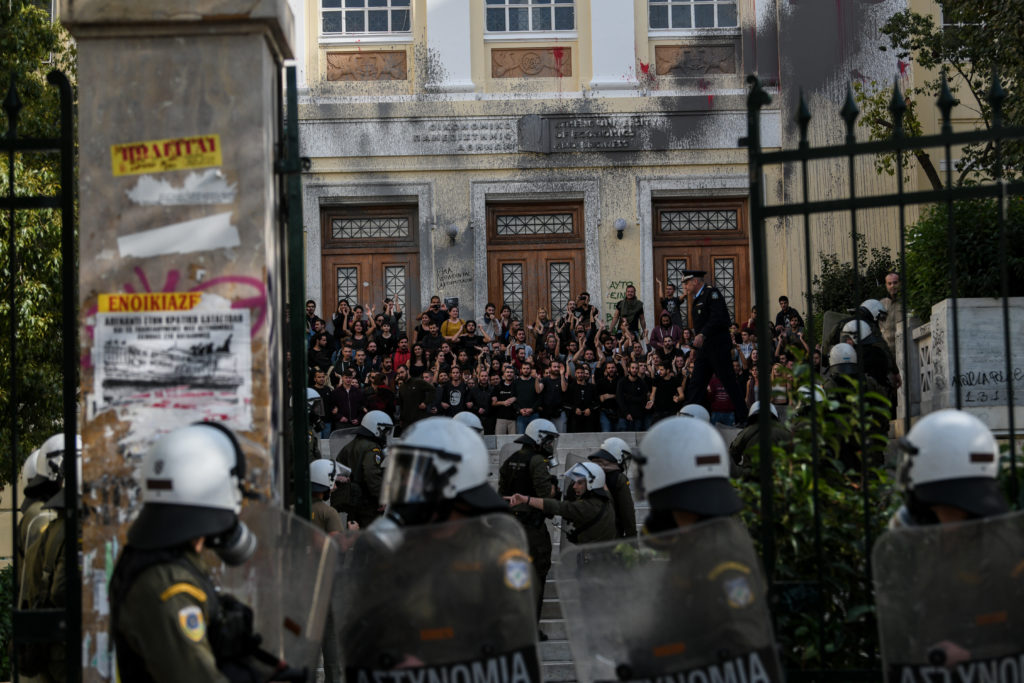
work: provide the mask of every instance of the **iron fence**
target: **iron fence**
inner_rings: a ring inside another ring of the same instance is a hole
[[[906,101],[896,81],[889,109],[893,125],[890,139],[858,142],[854,135],[859,110],[851,87],[839,112],[846,129],[842,145],[811,147],[807,134],[813,118],[802,93],[794,117],[800,138],[796,149],[763,150],[760,137],[760,111],[772,101],[757,77],[749,77],[748,132],[739,145],[748,147],[755,303],[759,309],[757,339],[770,341],[768,285],[768,230],[771,220],[792,220],[803,233],[807,318],[811,321],[818,312],[813,310],[812,247],[821,236],[816,234],[814,216],[844,215],[849,224],[857,302],[864,298],[857,219],[872,209],[894,208],[898,214],[898,271],[901,283],[902,356],[906,375],[921,370],[910,366],[914,342],[911,335],[907,288],[908,208],[928,205],[945,207],[951,319],[951,374],[948,381],[953,393],[953,407],[964,408],[966,382],[961,363],[963,345],[973,340],[960,338],[962,278],[960,234],[966,226],[954,219],[956,202],[981,199],[998,202],[998,265],[1002,322],[1003,373],[988,373],[988,380],[999,384],[1005,398],[1008,490],[1015,507],[1020,507],[1020,489],[1017,469],[1014,376],[1011,329],[1010,293],[1013,282],[1006,210],[1011,199],[1024,193],[1024,181],[1005,177],[1001,151],[1008,141],[1024,140],[1024,128],[1004,125],[1001,107],[1007,96],[995,74],[988,97],[992,115],[988,128],[954,133],[951,112],[957,103],[945,81],[937,102],[943,126],[938,134],[914,137],[905,136]],[[865,395],[864,354],[858,352],[858,385],[856,403],[860,419],[860,472],[846,483],[860,495],[861,561],[849,579],[862,589],[862,595],[836,595],[826,577],[835,558],[826,557],[823,536],[829,532],[822,519],[825,506],[822,490],[831,453],[818,437],[825,421],[810,420],[813,517],[808,553],[813,569],[794,580],[789,571],[781,572],[779,544],[788,540],[782,533],[802,533],[796,529],[780,531],[777,521],[786,517],[777,500],[779,450],[773,454],[768,411],[761,411],[759,453],[770,454],[759,459],[760,522],[757,529],[765,570],[772,587],[776,621],[787,620],[779,638],[788,644],[801,640],[801,634],[785,633],[785,627],[804,628],[803,641],[816,655],[802,659],[787,651],[789,680],[882,680],[876,637],[852,645],[857,652],[839,652],[844,640],[830,636],[852,626],[836,623],[836,601],[857,598],[867,607],[847,616],[873,630],[870,552],[876,533],[887,521],[879,518],[879,498],[893,493],[892,480],[880,477],[867,458],[871,436],[863,427],[870,404]],[[905,187],[905,151],[941,148],[945,162],[945,183],[941,189],[909,190]],[[990,145],[996,162],[991,177],[972,184],[953,183],[953,149],[971,143]],[[896,193],[860,195],[855,161],[881,154],[895,154]],[[809,166],[813,161],[843,162],[847,184],[840,196],[815,200],[809,194]],[[766,197],[766,173],[787,171],[802,190],[798,200],[769,204]],[[904,379],[902,432],[911,427],[911,382]],[[761,353],[757,369],[761,378],[771,377],[772,353]],[[772,402],[771,382],[760,381],[758,398],[763,406]],[[809,382],[820,382],[819,368],[809,363]],[[812,325],[806,328],[812,350],[819,341]],[[813,390],[807,396],[813,412],[821,398]],[[804,619],[787,619],[791,611],[803,611]]]
[[[11,83],[3,104],[9,127],[0,142],[0,151],[6,153],[6,193],[0,197],[0,211],[6,211],[8,267],[7,295],[9,308],[8,337],[10,364],[8,383],[8,415],[11,498],[12,539],[17,539],[18,469],[22,461],[19,428],[19,366],[16,360],[19,301],[19,256],[17,246],[18,219],[23,212],[50,209],[58,210],[61,218],[62,342],[62,380],[64,449],[67,454],[76,452],[78,372],[76,224],[74,207],[75,191],[73,100],[71,84],[63,72],[53,70],[46,78],[59,92],[60,125],[57,137],[45,138],[19,136],[19,122],[22,105],[15,82]],[[64,544],[66,580],[64,608],[40,610],[20,610],[17,587],[12,592],[13,639],[15,648],[32,643],[63,641],[67,653],[78,653],[81,641],[81,583],[79,557],[79,508],[75,493],[79,490],[77,469],[73,466],[64,468],[66,503],[61,511],[67,531]],[[27,153],[55,154],[59,157],[60,179],[58,192],[51,195],[18,194],[17,156]],[[81,661],[77,656],[66,656],[66,681],[81,680]],[[16,585],[19,575],[18,554],[13,552],[13,568]],[[18,680],[16,661],[12,661],[13,680]]]

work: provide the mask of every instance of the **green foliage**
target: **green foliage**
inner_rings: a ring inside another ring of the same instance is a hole
[[[1003,108],[1005,125],[1021,125],[1024,121],[1024,102],[1015,96],[1018,85],[1024,81],[1024,43],[1021,39],[1020,27],[1024,25],[1024,3],[1001,0],[937,0],[946,25],[937,25],[933,17],[906,10],[895,13],[880,30],[888,39],[888,45],[880,46],[882,51],[894,51],[898,58],[907,62],[915,62],[925,69],[948,73],[950,90],[961,100],[962,106],[979,118],[985,127],[992,127],[992,111],[987,98],[993,69],[998,68],[1008,96]],[[992,143],[975,143],[964,148],[956,184],[995,175],[996,159]],[[1013,142],[1004,145],[1003,158],[1007,177],[1018,177],[1024,169],[1024,144]],[[913,92],[937,98],[941,88],[940,78],[924,79]],[[866,119],[886,118],[888,114],[885,101],[872,99],[864,110]]]
[[[16,583],[14,579],[14,567],[10,564],[0,570],[0,612],[0,680],[10,680],[11,672],[11,645],[13,634],[11,607],[14,603]]]
[[[880,463],[887,439],[889,402],[879,394],[866,393],[862,410],[856,384],[830,390],[828,400],[816,405],[816,416],[808,412],[789,421],[793,434],[792,445],[774,447],[774,535],[776,542],[775,588],[778,600],[773,610],[785,667],[791,670],[808,669],[840,670],[873,667],[877,656],[877,638],[872,587],[866,571],[870,548],[865,541],[877,539],[899,504],[890,473],[881,467],[869,467],[867,508],[871,519],[865,529],[865,500],[859,471],[845,469],[838,455],[844,444],[865,445],[868,462]],[[756,480],[741,483],[745,520],[758,545],[765,530],[759,513],[761,488]],[[790,387],[809,384],[808,366],[799,365],[788,379]],[[820,515],[821,543],[821,595],[817,586],[819,556],[816,552],[815,506]],[[816,423],[818,456],[818,497],[815,505],[814,433],[811,426]],[[791,405],[798,405],[798,390],[790,394]],[[819,629],[819,608],[824,621]]]
[[[11,228],[7,211],[0,212],[0,272],[3,284],[0,301],[0,426],[0,482],[8,482],[10,470],[8,447],[12,426],[20,433],[20,459],[61,426],[61,354],[60,213],[50,210],[18,211],[15,216],[17,267],[12,279],[8,238]],[[0,3],[0,96],[4,97],[13,78],[22,104],[18,124],[18,136],[57,137],[59,133],[58,90],[46,82],[46,74],[52,69],[62,69],[73,81],[75,54],[64,28],[50,22],[48,14],[26,0],[12,0]],[[24,196],[54,195],[59,192],[59,165],[56,156],[30,153],[16,155],[14,166],[14,193]],[[17,344],[11,349],[9,341],[11,312],[8,297],[9,282],[14,284],[16,295]],[[9,384],[12,367],[17,376],[18,405],[16,426],[7,419],[10,402]],[[0,175],[0,195],[9,192],[6,162]],[[0,131],[7,132],[10,122],[0,109]]]
[[[887,296],[884,283],[886,274],[895,271],[897,265],[887,247],[873,248],[869,260],[866,240],[863,235],[858,235],[858,272],[855,273],[852,262],[840,261],[835,254],[819,253],[820,271],[812,277],[812,299],[814,320],[806,322],[815,330],[815,338],[820,341],[823,337],[822,324],[825,311],[845,312],[857,308],[862,301],[869,298],[881,299]]]
[[[853,84],[855,100],[864,114],[857,119],[858,126],[867,130],[871,140],[882,140],[892,137],[894,130],[894,121],[889,108],[893,92],[892,86],[883,86],[874,81],[864,84],[858,81]],[[916,137],[922,135],[922,128],[917,113],[917,102],[904,92],[906,109],[903,120],[903,135],[907,137]],[[886,153],[875,156],[875,169],[877,173],[895,176],[897,168],[897,157],[895,153]],[[911,178],[912,160],[917,154],[912,150],[904,150],[903,156],[904,182],[909,183]]]
[[[953,202],[953,222],[956,234],[956,248],[952,255],[949,250],[947,209],[945,205],[930,206],[926,209],[917,223],[908,230],[906,258],[908,304],[911,310],[923,320],[929,319],[932,305],[951,296],[950,264],[955,262],[958,275],[958,297],[1000,297],[1002,292],[1000,269],[999,205],[997,200],[974,199]],[[1006,226],[1008,242],[1008,283],[1010,296],[1024,296],[1024,199],[1015,197],[1008,200]]]

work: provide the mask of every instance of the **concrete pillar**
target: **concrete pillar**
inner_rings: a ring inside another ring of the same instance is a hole
[[[217,420],[236,430],[247,457],[249,483],[275,498],[281,495],[282,361],[279,300],[283,276],[277,176],[275,170],[282,60],[291,57],[292,15],[285,0],[165,0],[159,3],[124,0],[62,0],[61,17],[77,40],[79,93],[80,301],[84,460],[83,589],[83,657],[85,681],[112,679],[106,585],[129,525],[140,503],[133,478],[140,454],[163,432],[200,420]]]

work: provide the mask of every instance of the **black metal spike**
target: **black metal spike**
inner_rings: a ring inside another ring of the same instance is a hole
[[[806,101],[803,89],[801,87],[795,119],[798,124],[800,131],[800,144],[803,145],[807,143],[807,134],[809,123],[812,117]]]
[[[848,83],[848,88],[846,98],[840,111],[840,115],[846,123],[847,129],[847,143],[851,144],[855,141],[854,130],[855,122],[860,112],[859,108],[856,103],[852,84]]]
[[[907,109],[906,100],[900,89],[899,77],[897,75],[894,79],[893,94],[888,108],[893,118],[893,137],[901,137],[904,135],[904,119]]]
[[[941,87],[940,94],[937,100],[937,105],[942,113],[943,122],[942,129],[943,134],[952,134],[951,117],[951,111],[959,102],[953,95],[949,88],[946,73],[944,70],[941,75]]]
[[[990,90],[987,98],[990,104],[992,112],[992,121],[993,127],[998,127],[1002,125],[1002,106],[1007,97],[1007,93],[1002,86],[998,68],[995,64],[992,70],[992,80]]]
[[[12,140],[16,135],[19,113],[23,106],[17,93],[16,80],[12,77],[8,91],[2,105],[8,120],[8,131],[7,136]]]
[[[748,95],[748,110],[759,109],[770,104],[772,100],[771,96],[763,89],[761,81],[756,75],[752,74],[746,78],[747,83],[751,85],[751,89]]]

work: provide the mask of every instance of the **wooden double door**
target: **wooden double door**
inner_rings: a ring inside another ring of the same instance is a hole
[[[720,290],[726,300],[732,319],[742,324],[749,316],[751,303],[751,287],[746,205],[742,200],[677,201],[658,202],[654,208],[655,221],[653,239],[654,277],[665,286],[669,283],[675,284],[678,295],[683,295],[681,282],[684,270],[707,270],[706,282]],[[692,302],[688,301],[686,309],[682,312],[685,326],[690,326]]]
[[[368,315],[370,305],[378,313],[382,311],[385,299],[393,299],[400,306],[405,331],[410,334],[420,312],[417,225],[415,207],[400,205],[331,208],[323,212],[322,294],[323,318],[330,320],[340,301],[346,298],[351,306],[361,304]]]
[[[529,324],[535,320],[541,307],[546,309],[550,318],[556,319],[564,313],[567,304],[585,290],[586,279],[583,241],[582,206],[577,203],[530,203],[526,204],[497,204],[488,206],[488,299],[500,309],[504,303],[511,307],[513,316]]]

